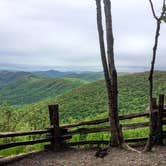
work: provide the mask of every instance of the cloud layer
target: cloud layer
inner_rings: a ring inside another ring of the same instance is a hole
[[[99,47],[96,23],[96,9],[94,0],[85,0],[81,1],[75,0],[29,0],[25,1],[19,0],[0,0],[0,9],[1,13],[0,18],[0,64],[9,63],[14,64],[18,64],[54,66],[94,66],[101,67]],[[115,46],[116,63],[118,67],[126,67],[135,66],[146,67],[150,65],[150,61],[154,39],[155,27],[155,21],[153,18],[148,1],[140,0],[136,1],[130,0],[123,2],[119,0],[112,0],[113,30],[114,30]],[[165,66],[166,60],[165,55],[166,49],[164,45],[166,36],[166,25],[163,24],[162,27],[160,39],[160,45],[158,51],[157,66],[161,67]],[[156,12],[160,13],[160,5],[159,0],[154,0]]]

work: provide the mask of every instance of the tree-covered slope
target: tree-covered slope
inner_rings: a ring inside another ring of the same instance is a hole
[[[34,104],[25,106],[26,109],[22,107],[21,110],[30,110],[29,115],[33,110],[34,115],[29,119],[34,120],[38,117],[46,119],[44,123],[48,120],[48,104],[52,104],[57,103],[60,105],[60,115],[61,123],[69,123],[87,119],[95,119],[105,117],[107,116],[107,96],[105,88],[105,84],[104,81],[97,81],[97,82],[86,84],[74,89],[68,91],[56,97],[54,97],[48,100],[44,100]],[[145,111],[148,105],[148,73],[139,73],[135,74],[132,74],[119,77],[119,108],[120,114],[127,114],[129,113]],[[166,94],[166,72],[156,72],[155,75],[154,87],[155,91],[155,96],[158,97],[158,94],[162,93]]]
[[[17,80],[22,79],[25,77],[32,75],[31,73],[27,72],[19,72],[5,71],[0,71],[0,88],[7,85],[12,82]]]
[[[104,78],[104,73],[102,72],[84,72],[86,73],[82,73],[76,74],[77,73],[73,74],[70,74],[65,77],[72,78],[79,78],[79,79],[91,82],[94,82],[98,80],[103,80]],[[126,75],[130,73],[120,72],[119,71],[118,76]]]
[[[63,78],[61,77],[70,78],[78,78],[82,80],[92,82],[98,80],[100,80],[104,78],[104,76],[103,72],[89,72],[91,71],[84,72],[82,71],[78,72],[70,71],[72,72],[68,71],[70,72],[65,72],[53,70],[50,70],[46,71],[39,71],[33,72],[34,75],[42,77],[53,78]]]
[[[62,72],[54,70],[49,70],[47,71],[41,71],[33,72],[33,74],[34,74],[41,77],[54,78],[63,78],[61,77],[70,78],[77,78],[85,81],[92,82],[99,80],[105,79],[104,78],[104,73],[102,72],[95,72],[87,71],[73,72],[75,71],[71,72],[70,71],[68,72]],[[120,75],[125,75],[129,73],[121,72],[117,74]]]
[[[77,73],[67,75],[66,77],[71,78],[79,78],[79,79],[87,81],[92,82],[99,80],[101,80],[105,77],[104,76],[103,72],[84,72],[86,73],[81,73],[77,74]]]
[[[71,123],[101,118],[108,116],[107,109],[107,96],[104,81],[96,81],[96,82],[83,85],[77,88],[68,91],[60,95],[31,104],[28,104],[21,107],[17,107],[6,105],[7,104],[0,105],[0,132],[11,131],[17,131],[22,130],[22,131],[38,129],[42,129],[48,127],[50,123],[49,120],[48,105],[58,103],[60,107],[60,118],[61,124]],[[128,114],[128,113],[145,111],[148,105],[148,73],[139,73],[135,74],[132,74],[119,77],[119,108],[120,114]],[[159,93],[163,93],[166,94],[166,72],[155,72],[155,95],[157,98]],[[109,138],[109,133],[99,133],[97,134],[89,134],[88,136],[82,135],[77,135],[71,139],[73,140],[100,140]],[[147,127],[142,129],[131,130],[123,132],[125,138],[144,137],[148,135],[148,131]],[[25,148],[20,147],[20,149],[15,147],[15,151],[1,151],[0,155],[5,155],[21,153],[30,150]],[[144,118],[138,119],[132,119],[131,121],[134,123],[148,121]],[[37,146],[34,148],[39,149]],[[26,139],[32,139],[31,137]]]
[[[71,71],[67,72],[68,71],[64,72],[55,70],[48,70],[46,71],[37,71],[33,72],[34,75],[42,77],[55,78],[60,78],[65,77],[71,74],[74,74],[74,72],[69,72]]]
[[[99,116],[106,116],[107,114],[107,96],[105,88],[105,84],[104,81],[98,81],[93,83],[84,85],[78,88],[72,90],[57,97],[56,100],[57,103],[60,104],[61,114],[62,119],[64,119],[64,122],[70,122],[70,119],[77,120],[83,119],[88,117],[90,119],[95,119]],[[120,114],[125,114],[133,112],[138,112],[145,111],[146,108],[148,104],[148,73],[144,72],[146,73],[139,73],[122,76],[119,77],[119,108]],[[166,72],[156,72],[154,77],[155,81],[154,82],[155,96],[158,97],[158,94],[162,93],[166,94]]]
[[[36,122],[39,121],[37,124],[37,128],[42,128],[47,124],[49,124],[48,117],[48,104],[53,104],[57,103],[60,107],[60,117],[61,123],[69,123],[87,119],[93,119],[102,118],[107,116],[107,96],[105,88],[105,84],[104,81],[98,81],[93,83],[85,84],[77,88],[72,89],[60,95],[38,102],[18,108],[17,113],[23,117],[24,115],[24,118],[18,120],[21,124],[23,120],[25,125],[28,121],[30,124],[30,126],[33,130],[35,124],[36,127]],[[148,105],[148,73],[139,73],[135,74],[132,74],[119,77],[119,108],[120,114],[126,114],[136,112],[144,112]],[[166,72],[156,72],[155,75],[154,87],[155,91],[155,95],[157,98],[160,93],[166,94]],[[75,86],[76,82],[72,80]],[[3,105],[3,110],[5,110]]]
[[[0,102],[1,104],[6,102],[12,105],[19,105],[23,104],[34,103],[38,101],[43,99],[48,98],[54,97],[70,89],[75,88],[83,84],[84,84],[84,82],[78,79],[60,78],[59,79],[53,78],[43,78],[35,76],[31,74],[23,77],[20,79],[15,80],[0,88]]]

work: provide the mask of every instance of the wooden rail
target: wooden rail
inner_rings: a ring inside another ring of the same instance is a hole
[[[14,142],[0,145],[0,150],[2,150],[14,147],[19,146],[32,145],[42,143],[51,141],[51,139],[49,138],[45,138],[41,139],[29,141]]]
[[[4,132],[6,133],[2,132],[4,133],[0,132],[0,138],[14,137],[23,136],[34,135],[41,134],[39,135],[44,134],[46,134],[51,132],[51,129],[47,129],[43,130],[39,130],[24,132]]]
[[[18,146],[32,145],[41,143],[50,142],[52,139],[52,137],[47,137],[49,138],[43,138],[35,140],[25,141],[16,142],[8,143],[0,145],[0,150],[2,150]],[[58,137],[54,137],[54,138],[56,141],[59,140],[64,140],[72,138],[70,137],[72,136],[63,135],[65,136]]]
[[[60,126],[63,128],[67,128],[67,129],[75,127],[81,127],[79,126],[89,125],[87,126],[92,125],[96,125],[108,122],[109,120],[108,118],[104,118],[102,119],[87,121],[82,122],[68,125],[64,125]],[[149,115],[149,113],[142,112],[140,113],[135,113],[127,115],[123,115],[119,116],[119,120],[127,120],[135,118],[144,117],[148,117]]]
[[[89,121],[86,121],[78,123],[66,125],[62,125],[61,127],[63,128],[67,128],[67,129],[75,127],[78,127],[86,125],[96,125],[104,123],[109,121],[109,119],[108,118],[104,118],[102,119],[93,120]]]
[[[106,132],[110,131],[110,126],[101,126],[103,127],[88,128],[80,128],[69,131],[68,131],[67,135],[74,136],[72,135],[81,134],[86,134],[95,133],[102,132]],[[143,122],[141,123],[137,123],[127,124],[123,124],[122,127],[123,130],[129,130],[134,129],[147,127],[149,126],[149,122]]]

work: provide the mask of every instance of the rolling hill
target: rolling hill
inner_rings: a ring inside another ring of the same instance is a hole
[[[105,88],[105,84],[104,81],[98,81],[93,83],[87,84],[75,89],[73,89],[61,95],[56,98],[56,103],[60,104],[61,116],[63,120],[63,123],[68,121],[70,124],[70,120],[66,117],[69,117],[75,121],[82,120],[86,118],[91,119],[95,119],[98,117],[102,117],[107,116],[107,96]],[[139,73],[131,74],[123,76],[119,76],[119,108],[120,114],[126,114],[134,112],[140,112],[145,110],[148,105],[148,73],[146,72],[144,73]],[[154,78],[154,83],[155,95],[157,98],[160,93],[166,94],[166,72],[156,72]]]
[[[77,88],[72,89],[56,97],[50,98],[49,100],[45,100],[29,105],[25,106],[27,111],[33,111],[33,116],[31,116],[31,119],[37,119],[44,123],[49,124],[48,119],[48,104],[57,103],[60,105],[60,115],[61,123],[66,123],[77,122],[81,120],[88,120],[106,117],[107,115],[107,96],[105,88],[105,84],[103,80],[97,81],[92,83],[84,84]],[[136,112],[144,112],[148,105],[148,73],[139,73],[122,76],[119,76],[119,108],[120,114],[126,114]],[[156,72],[155,75],[154,87],[155,89],[155,95],[157,98],[159,93],[166,93],[166,72]],[[23,107],[21,110],[25,110]]]
[[[48,98],[54,97],[73,88],[75,88],[85,83],[92,82],[103,79],[103,72],[63,72],[52,70],[48,70],[48,71],[26,72],[16,71],[18,72],[8,71],[0,71],[0,104],[4,103],[8,103],[12,105],[18,105],[34,103],[43,99]]]
[[[33,74],[34,74],[41,77],[56,78],[64,78],[62,77],[69,78],[77,78],[85,81],[92,82],[99,80],[105,79],[104,78],[104,73],[102,72],[96,72],[88,71],[84,71],[76,72],[78,71],[68,72],[64,72],[53,70],[50,70],[46,71],[41,71],[33,72]],[[118,74],[119,76],[129,74],[124,72],[119,72]]]
[[[0,71],[0,87],[1,89],[4,85],[5,86],[14,81],[17,81],[18,80],[26,77],[32,75],[30,72],[18,72],[4,71]]]
[[[43,99],[48,98],[54,97],[70,89],[75,88],[85,83],[85,81],[82,81],[78,79],[65,78],[61,78],[55,79],[57,78],[46,78],[38,77],[28,73],[22,76],[20,75],[16,78],[6,83],[5,86],[2,82],[2,86],[0,88],[0,104],[4,103],[8,103],[12,105],[19,105],[33,103]]]
[[[53,70],[48,70],[46,71],[37,71],[33,72],[33,74],[41,77],[44,77],[57,78],[65,77],[71,74],[74,74],[74,72],[64,72]]]
[[[49,120],[48,105],[58,103],[60,107],[60,124],[66,124],[95,119],[106,117],[108,116],[107,110],[107,96],[105,88],[105,84],[103,80],[97,81],[92,83],[88,83],[84,84],[77,79],[47,79],[47,80],[36,77],[30,76],[18,86],[17,81],[14,88],[13,86],[13,94],[20,91],[23,93],[20,93],[24,99],[32,100],[34,96],[33,103],[35,98],[40,99],[40,101],[31,104],[27,104],[19,107],[12,106],[5,104],[0,105],[0,132],[15,131],[26,131],[46,128],[50,124]],[[148,105],[148,72],[140,73],[131,74],[123,76],[119,76],[119,114],[125,114],[137,112],[144,112]],[[156,98],[160,92],[166,94],[166,72],[156,72],[155,75],[154,87],[155,91]],[[99,134],[81,135],[77,135],[71,139],[75,140],[82,140],[105,139],[109,139],[109,133],[97,133]],[[125,132],[124,135],[126,138],[137,137],[144,137],[148,135],[148,128],[144,129],[136,130]],[[21,153],[30,150],[25,147],[19,147],[12,150],[2,151],[0,155],[8,155]],[[72,84],[75,89],[70,89],[70,88],[57,96],[56,95],[51,97],[46,99],[44,96],[47,95],[51,96],[49,93],[57,90],[56,94],[63,88],[56,89],[59,87],[71,87]],[[148,119],[133,119],[132,122],[136,123],[141,122]],[[18,102],[21,98],[13,98],[16,100],[10,99],[11,101]],[[42,144],[41,146],[35,146],[34,149],[41,149]],[[18,90],[19,87],[27,90],[22,92],[22,89]],[[77,88],[76,84],[77,80],[79,85]],[[50,92],[47,91],[50,86]],[[36,87],[35,90],[32,88]]]
[[[100,80],[104,78],[103,72],[92,72],[88,71],[76,72],[64,72],[53,70],[49,70],[47,71],[39,71],[33,72],[33,74],[41,77],[54,78],[63,78],[61,77],[70,78],[76,78],[86,81],[92,82],[98,80]]]

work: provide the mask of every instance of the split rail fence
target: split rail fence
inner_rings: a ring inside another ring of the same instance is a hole
[[[39,135],[44,136],[46,137],[34,140],[22,141],[12,142],[1,144],[0,145],[0,150],[2,150],[18,146],[32,145],[42,143],[50,142],[49,144],[45,146],[47,148],[57,150],[61,148],[63,146],[73,146],[89,144],[107,144],[110,142],[107,140],[79,141],[75,142],[67,141],[65,140],[70,140],[74,135],[81,134],[87,134],[103,132],[110,132],[109,119],[107,118],[89,121],[86,121],[74,124],[60,126],[59,121],[59,110],[58,105],[49,105],[50,127],[46,129],[42,130],[38,130],[26,132],[14,132],[0,133],[0,139],[7,138],[13,138],[23,136]],[[152,121],[152,125],[154,134],[155,136],[157,133],[158,139],[158,144],[162,144],[164,139],[166,138],[166,133],[163,128],[164,125],[166,125],[166,107],[164,104],[164,95],[160,95],[159,97],[158,104],[157,103],[157,99],[154,99],[154,108],[152,113],[150,114],[147,112],[136,113],[132,114],[119,116],[120,121],[122,122],[121,126],[123,131],[126,130],[132,130],[140,128],[148,127],[150,121],[146,122],[123,124],[123,121],[135,118],[145,117],[147,118],[151,117]],[[136,143],[141,141],[145,141],[149,138],[129,138],[125,140],[125,141],[129,143]]]

